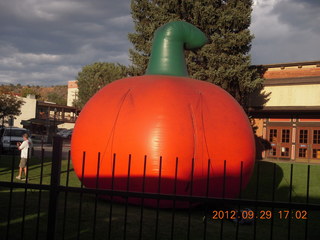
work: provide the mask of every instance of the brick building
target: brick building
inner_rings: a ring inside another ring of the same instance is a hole
[[[262,158],[269,158],[285,160],[293,160],[299,162],[320,162],[320,61],[315,61],[311,62],[284,63],[280,64],[264,65],[264,88],[262,92],[252,97],[251,104],[250,114],[257,128],[258,149],[263,150],[260,152]]]

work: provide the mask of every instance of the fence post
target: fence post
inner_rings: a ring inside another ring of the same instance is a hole
[[[58,189],[60,184],[60,174],[61,170],[62,152],[63,141],[62,137],[58,136],[54,136],[53,141],[52,158],[51,179],[50,187],[49,200],[48,215],[47,236],[47,240],[51,240],[55,239],[55,230],[56,216],[57,206],[59,191]]]

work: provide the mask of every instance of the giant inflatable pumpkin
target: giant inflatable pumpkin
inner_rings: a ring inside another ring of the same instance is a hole
[[[234,98],[221,88],[210,83],[189,78],[187,72],[183,51],[187,49],[199,48],[207,42],[207,38],[199,29],[185,22],[170,22],[158,29],[155,33],[150,60],[146,75],[121,79],[107,85],[92,97],[82,110],[74,128],[71,149],[73,166],[77,175],[86,187],[96,187],[98,160],[98,153],[100,153],[100,165],[98,181],[99,188],[140,192],[201,196],[218,197],[235,197],[248,182],[253,169],[255,153],[255,145],[251,127],[246,115]],[[172,207],[172,201],[161,200],[160,207]],[[157,201],[144,199],[144,205],[155,206]],[[142,199],[129,199],[130,203],[139,204]],[[189,204],[179,203],[176,207],[185,207]],[[85,151],[85,165],[82,164]],[[113,199],[117,201],[123,200],[119,197]]]

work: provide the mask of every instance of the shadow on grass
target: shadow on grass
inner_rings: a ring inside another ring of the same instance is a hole
[[[320,204],[320,165],[309,165],[310,173],[308,177],[308,165],[306,164],[277,163],[275,163],[262,161],[258,161],[255,166],[254,172],[248,185],[243,193],[243,198],[273,201],[293,202],[306,203],[307,201],[307,195],[309,195],[309,203],[315,203]],[[309,187],[308,184],[308,179],[309,177]]]
[[[284,174],[282,168],[276,164],[268,162],[257,162],[255,165],[254,171],[250,181],[243,193],[243,198],[253,199],[268,200],[272,200],[272,198],[278,188],[280,184],[283,179]]]
[[[11,171],[16,169],[19,167],[20,157],[19,155],[15,155],[11,154],[12,155],[0,155],[0,175],[4,173],[8,173],[8,171]],[[31,157],[28,161],[28,166],[30,169],[34,169],[40,167],[41,167],[41,163],[42,161],[40,157]],[[51,164],[51,158],[43,158],[43,163],[46,164]]]
[[[81,195],[73,193],[68,193],[67,197],[66,206],[65,201],[66,197],[65,193],[60,193],[59,198],[57,214],[56,233],[56,239],[77,239],[78,235],[82,239],[92,239],[95,231],[95,239],[107,239],[110,231],[110,239],[124,239],[125,234],[127,239],[139,239],[140,232],[141,210],[140,206],[127,205],[116,203],[112,203],[112,215],[110,218],[110,202],[103,199],[96,199],[94,195],[83,195],[81,209],[80,204]],[[254,227],[257,230],[256,235],[256,239],[270,239],[271,229],[271,220],[256,220],[256,224],[246,225],[238,225],[229,221],[212,219],[212,214],[208,214],[208,218],[203,222],[203,212],[204,206],[200,206],[190,209],[175,209],[159,210],[158,229],[156,228],[157,210],[152,208],[143,208],[143,215],[141,229],[141,239],[154,239],[157,231],[158,239],[170,239],[172,228],[173,212],[174,214],[173,235],[173,239],[187,239],[189,215],[190,213],[190,239],[203,239],[205,234],[208,239],[218,239],[222,234],[222,239],[235,239],[238,227],[238,239],[253,239]],[[27,190],[25,206],[25,219],[23,224],[22,219],[24,204],[25,189],[15,189],[12,194],[9,231],[7,226],[9,209],[9,199],[10,193],[9,189],[0,188],[0,232],[4,240],[8,231],[8,239],[21,239],[22,235],[26,239],[35,239],[37,234],[39,239],[46,239],[48,203],[49,195],[47,191],[42,191],[41,196],[41,204],[38,205],[40,195],[38,191],[34,191]],[[288,219],[280,219],[276,214],[273,218],[273,239],[287,239],[288,229],[289,223]],[[308,231],[308,239],[319,239],[320,234],[318,225],[320,224],[319,212],[309,212]],[[292,239],[304,239],[306,220],[291,219],[290,226]],[[210,211],[215,210],[208,207]]]
[[[96,195],[83,194],[82,203],[80,210],[80,195],[75,193],[68,193],[65,209],[65,194],[60,192],[58,205],[57,218],[56,239],[76,239],[78,235],[83,239],[92,239],[94,230],[96,234],[96,239],[107,239],[110,230],[111,239],[123,239],[125,233],[128,239],[139,239],[140,230],[141,206],[128,205],[127,212],[127,219],[125,218],[126,204],[112,203],[112,215],[110,219],[110,201],[103,199],[97,199],[96,221],[94,220]],[[40,239],[46,239],[48,203],[48,192],[42,190],[40,208],[38,204],[39,198],[39,191],[33,190],[27,190],[25,208],[24,203],[25,189],[13,189],[11,204],[9,200],[10,196],[10,189],[0,187],[0,236],[6,236],[9,209],[10,211],[9,239],[21,239],[21,234],[26,239],[34,239],[37,231]],[[291,164],[285,163],[274,163],[259,161],[256,165],[253,175],[245,191],[241,194],[242,198],[282,201],[290,201],[290,195],[293,202],[306,202],[307,176],[307,165],[301,164],[293,164],[292,187],[290,187],[291,177]],[[206,233],[207,239],[218,239],[221,233],[223,239],[235,239],[238,225],[229,221],[212,219],[212,211],[217,209],[254,208],[254,206],[224,206],[210,205],[195,207],[191,209],[176,209],[174,217],[173,239],[186,239],[188,232],[189,212],[190,214],[190,239],[203,239],[205,232],[205,223],[207,224]],[[253,239],[253,233],[256,228],[256,239],[270,239],[271,227],[273,234],[273,239],[288,239],[288,228],[293,239],[305,239],[306,221],[297,219],[281,219],[277,213],[280,209],[274,209],[275,213],[272,219],[256,219],[255,224],[238,226],[239,235],[237,239]],[[143,208],[142,231],[142,239],[155,239],[157,210],[152,208]],[[173,209],[163,209],[159,210],[158,239],[170,239],[171,235]],[[309,203],[320,203],[320,166],[312,165],[310,169]],[[310,211],[308,223],[308,239],[319,239],[320,235],[320,211]],[[40,160],[38,164],[30,165],[30,176],[31,182],[39,179]],[[43,178],[45,185],[50,183],[50,174],[51,165],[49,161],[44,164],[45,168]],[[62,163],[62,169],[61,184],[66,181],[66,162],[65,159]],[[70,185],[77,186],[79,182],[72,170],[70,177]],[[25,209],[25,222],[23,226],[22,222],[23,209]],[[270,208],[258,208],[257,211],[270,210]],[[207,220],[203,222],[204,213],[207,212]],[[40,214],[38,219],[38,210]]]

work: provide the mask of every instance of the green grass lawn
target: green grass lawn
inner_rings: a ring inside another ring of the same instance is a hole
[[[246,189],[243,194],[243,198],[255,199],[257,188],[257,182],[259,186],[258,191],[258,199],[263,200],[272,200],[274,194],[275,201],[282,201],[286,202],[289,201],[290,193],[290,186],[291,164],[284,162],[270,163],[272,162],[260,162],[255,165],[255,171]],[[307,194],[307,181],[308,165],[306,164],[297,163],[293,164],[292,179],[292,187],[291,198],[292,202],[305,203]],[[313,203],[320,204],[320,165],[310,165],[309,188],[309,203]],[[273,195],[273,183],[275,190]],[[259,170],[257,164],[260,164]],[[259,180],[257,177],[259,174]]]
[[[10,218],[9,239],[21,239],[21,234],[26,239],[35,239],[38,231],[38,239],[46,239],[48,200],[49,195],[47,191],[42,191],[40,209],[38,205],[40,194],[38,190],[13,189],[12,194],[11,208],[9,207],[10,189],[0,187],[0,239],[5,239],[7,228],[8,213],[10,208]],[[92,239],[94,228],[96,232],[96,239],[108,239],[109,228],[110,202],[103,199],[97,199],[96,225],[94,223],[95,195],[83,194],[82,199],[82,212],[79,211],[81,194],[71,193],[66,194],[60,192],[59,199],[59,207],[57,213],[57,222],[56,239],[76,239],[80,228],[80,239]],[[224,239],[236,239],[236,232],[239,231],[238,239],[254,239],[254,232],[256,232],[256,239],[270,239],[271,229],[273,234],[273,239],[288,239],[288,231],[290,223],[290,239],[305,239],[306,220],[290,219],[280,219],[276,212],[286,209],[273,209],[275,214],[272,220],[264,219],[256,220],[255,224],[247,225],[238,225],[226,220],[212,220],[212,210],[218,209],[237,208],[239,206],[208,206],[207,213],[207,224],[206,235],[207,239],[219,239],[221,231]],[[288,201],[290,194],[290,163],[280,163],[260,162],[259,173],[259,179],[257,178],[258,172],[257,166],[248,186],[242,194],[242,198],[255,199],[258,181],[259,185],[257,197],[261,200],[272,200],[273,195],[276,201]],[[307,170],[307,164],[294,164],[293,169],[291,201],[296,202],[306,202]],[[111,239],[123,239],[125,216],[125,204],[112,203]],[[191,216],[190,229],[190,239],[203,239],[205,226],[203,219],[205,207],[200,206],[190,210]],[[126,233],[127,239],[139,239],[140,207],[129,205],[127,218]],[[143,208],[142,239],[155,239],[156,209]],[[310,172],[309,202],[320,204],[320,165],[311,165]],[[17,175],[18,156],[13,160],[11,156],[0,156],[0,181],[10,181],[11,177]],[[180,210],[176,210],[173,237],[177,239],[187,239],[188,216],[189,210]],[[171,234],[172,210],[159,210],[158,239],[170,239]],[[320,211],[310,211],[308,217],[308,239],[320,239]],[[40,183],[41,164],[39,159],[31,159],[29,170],[29,183]],[[51,163],[49,159],[45,159],[43,166],[43,184],[50,184]],[[75,175],[71,164],[69,174],[69,186],[80,186],[80,182]],[[61,184],[65,186],[67,173],[67,161],[63,159],[62,164]],[[22,222],[24,197],[26,196],[25,221],[24,226]],[[272,210],[268,208],[257,208],[257,212],[261,211]],[[248,207],[256,211],[255,206],[240,206],[240,208]],[[273,180],[273,172],[276,168],[275,180]],[[15,167],[13,173],[11,170],[12,162]],[[66,208],[63,206],[67,197]],[[273,182],[275,183],[273,192]],[[38,223],[38,213],[40,217]],[[79,216],[81,220],[79,226]]]

